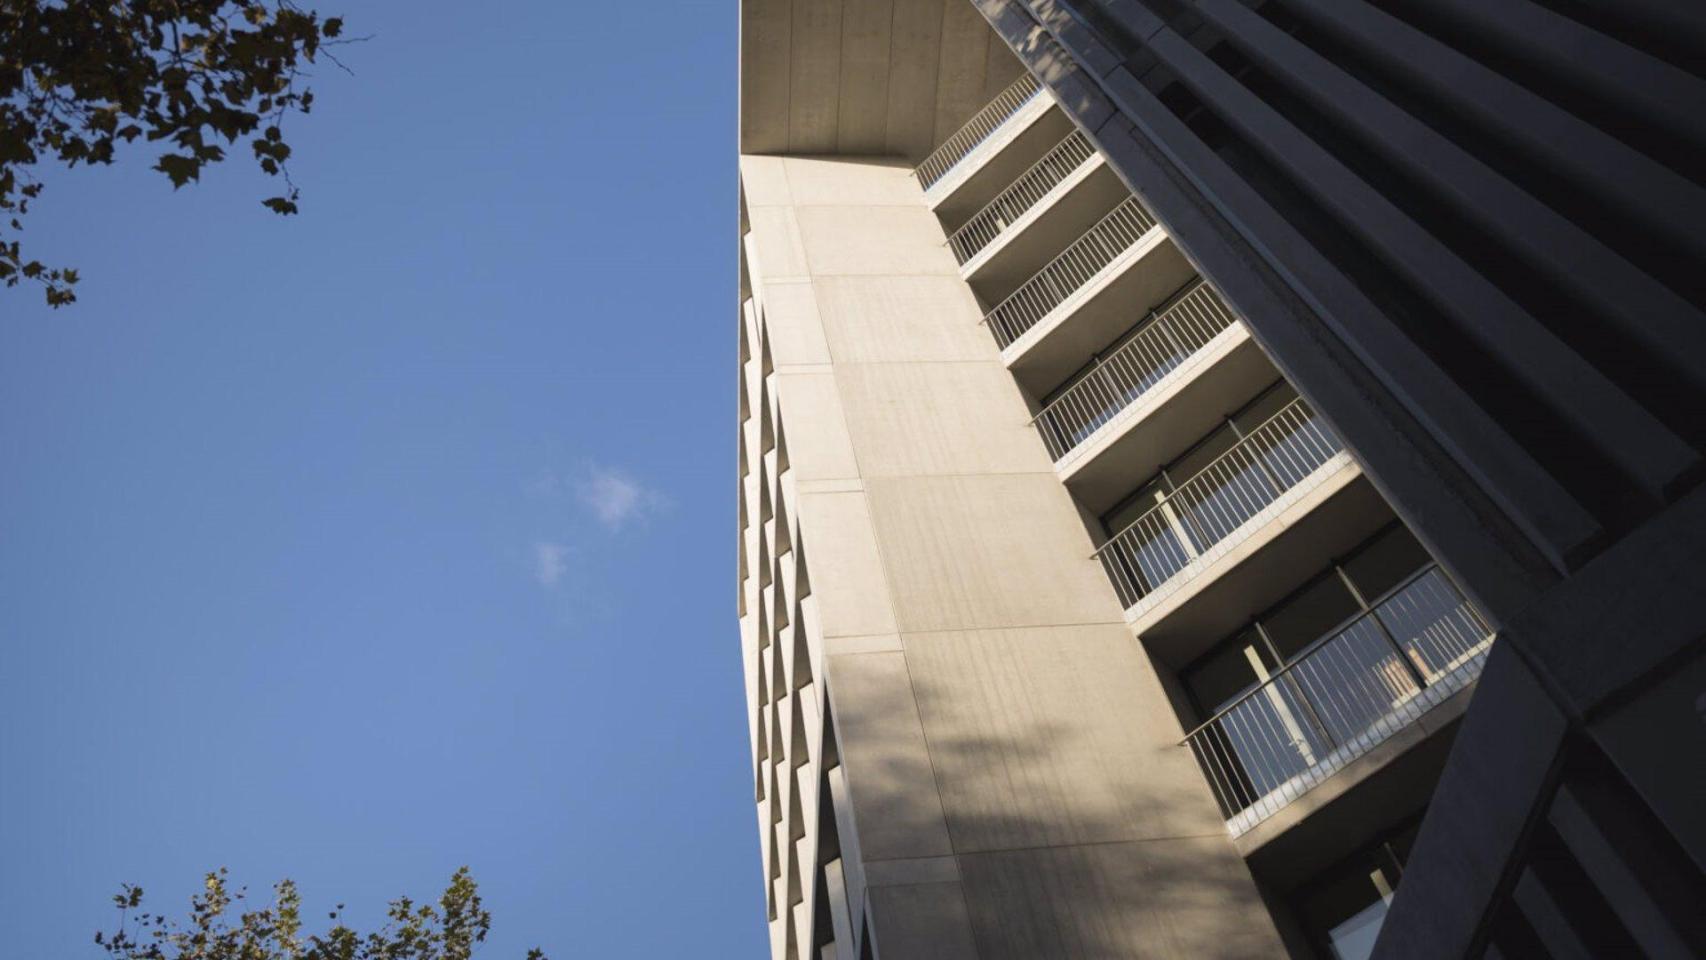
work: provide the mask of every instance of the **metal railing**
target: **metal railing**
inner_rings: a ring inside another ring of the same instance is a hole
[[[1199,280],[1192,288],[1146,320],[1140,329],[1110,354],[1095,361],[1093,367],[1040,411],[1034,420],[1053,459],[1059,461],[1103,425],[1153,387],[1237,320],[1212,286]]]
[[[1156,220],[1135,197],[1128,197],[1058,256],[1052,260],[985,315],[984,320],[989,326],[999,346],[1004,349],[1051,312],[1123,252],[1133,246],[1156,225]]]
[[[980,110],[914,169],[922,188],[927,190],[943,177],[947,172],[1024,105],[1042,92],[1043,87],[1030,73],[1024,73]]]
[[[958,263],[963,265],[996,239],[1004,230],[1037,204],[1052,190],[1095,154],[1095,149],[1082,132],[1074,130],[973,216],[947,239]]]
[[[1430,564],[1348,625],[1326,637],[1186,737],[1235,833],[1253,826],[1457,692],[1477,676],[1492,638],[1490,627],[1439,568]]]
[[[1096,551],[1124,606],[1129,608],[1246,523],[1342,450],[1342,443],[1301,397],[1291,402],[1165,496]]]

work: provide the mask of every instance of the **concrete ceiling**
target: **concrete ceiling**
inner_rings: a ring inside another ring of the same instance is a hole
[[[949,136],[1020,73],[1023,68],[969,0],[741,0],[740,148],[743,153],[897,155],[918,161]]]

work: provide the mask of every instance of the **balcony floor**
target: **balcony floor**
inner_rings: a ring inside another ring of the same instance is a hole
[[[942,221],[947,232],[951,234],[1074,129],[1070,120],[1056,105],[1046,89],[1007,119],[925,191],[925,200]]]
[[[1037,396],[1051,391],[1082,365],[1195,277],[1195,271],[1161,226],[1155,226],[1133,246],[1124,251],[1002,351],[1003,361],[1023,386]]]
[[[960,272],[985,303],[998,303],[1074,242],[1130,194],[1098,152],[1074,170],[963,265]]]
[[[1454,669],[1400,704],[1359,736],[1340,746],[1311,766],[1277,787],[1226,822],[1229,834],[1238,839],[1279,814],[1289,811],[1294,815],[1275,824],[1280,831],[1353,785],[1350,777],[1338,792],[1311,798],[1310,793],[1362,758],[1385,755],[1388,759],[1462,712],[1460,707],[1433,718],[1433,712],[1470,688],[1478,677],[1492,638],[1488,637]],[[1308,804],[1300,803],[1305,797],[1316,802]]]
[[[1280,889],[1289,889],[1311,877],[1397,823],[1423,810],[1442,770],[1461,719],[1477,687],[1473,679],[1437,705],[1270,816],[1232,838],[1234,846],[1261,878]]]
[[[1242,526],[1126,610],[1126,621],[1152,654],[1174,668],[1182,667],[1300,585],[1302,578],[1324,567],[1389,521],[1393,513],[1348,453],[1341,451]]]
[[[1279,375],[1242,323],[1234,323],[1094,431],[1058,461],[1055,468],[1078,502],[1093,513],[1101,514],[1129,493],[1133,477],[1148,477],[1222,423],[1226,413],[1240,408],[1275,381]]]

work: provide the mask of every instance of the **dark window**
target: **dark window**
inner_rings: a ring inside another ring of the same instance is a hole
[[[1340,578],[1329,573],[1299,590],[1261,619],[1262,625],[1281,657],[1288,661],[1306,650],[1309,646],[1361,612],[1362,608]]]
[[[1402,583],[1407,578],[1430,562],[1427,552],[1407,529],[1398,525],[1379,535],[1343,563],[1346,574],[1367,602],[1375,602]]]
[[[1339,960],[1364,960],[1372,955],[1373,947],[1420,823],[1419,815],[1377,841],[1341,861],[1301,887],[1296,899],[1299,918],[1308,935],[1324,955]]]
[[[1259,663],[1265,676],[1277,668],[1274,659],[1253,627],[1224,643],[1192,665],[1182,678],[1201,717],[1211,716],[1245,694],[1261,681],[1256,669]]]

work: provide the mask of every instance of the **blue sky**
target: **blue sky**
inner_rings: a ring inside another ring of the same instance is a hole
[[[347,32],[377,37],[343,52],[357,76],[320,69],[315,112],[288,125],[304,213],[286,221],[259,207],[274,184],[240,161],[175,194],[138,149],[118,168],[50,174],[23,238],[36,257],[81,269],[80,303],[51,313],[33,288],[0,291],[0,923],[9,957],[89,957],[119,882],[141,883],[155,905],[179,912],[205,870],[222,864],[257,891],[289,875],[316,909],[341,901],[366,922],[394,895],[434,896],[457,865],[471,865],[497,921],[485,958],[518,957],[536,942],[555,958],[675,956],[690,941],[712,956],[755,957],[766,950],[733,595],[735,7],[722,1],[666,4],[350,3]]]

